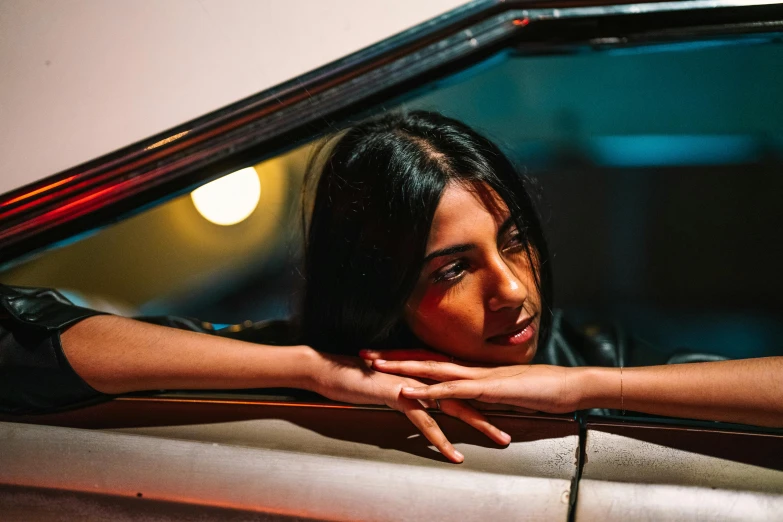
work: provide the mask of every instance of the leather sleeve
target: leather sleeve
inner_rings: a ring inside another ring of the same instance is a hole
[[[55,290],[39,288],[14,287],[0,284],[0,414],[40,414],[85,406],[109,399],[113,396],[101,393],[90,386],[73,370],[64,354],[59,335],[70,326],[83,319],[103,313],[75,305]],[[137,320],[169,327],[226,337],[249,342],[268,344],[294,344],[295,336],[291,323],[284,321],[267,321],[217,328],[212,324],[194,319],[170,316],[155,317],[138,317]]]
[[[81,320],[102,313],[76,306],[56,291],[49,289],[14,287],[0,284],[0,414],[19,414],[44,413],[91,404],[110,398],[91,387],[72,369],[63,352],[60,340],[60,332]]]

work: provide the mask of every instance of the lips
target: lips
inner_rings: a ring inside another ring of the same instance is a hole
[[[487,338],[487,342],[494,344],[509,346],[524,344],[534,337],[536,330],[534,323],[534,317],[531,316],[513,326],[512,328],[501,334]]]

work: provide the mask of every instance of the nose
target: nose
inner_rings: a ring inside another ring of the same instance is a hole
[[[528,289],[510,266],[500,257],[491,261],[486,289],[488,297],[488,306],[491,311],[498,311],[504,308],[520,308],[524,303],[528,296]]]

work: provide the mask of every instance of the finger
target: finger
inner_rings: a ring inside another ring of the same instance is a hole
[[[402,410],[408,418],[421,432],[438,450],[442,454],[454,463],[460,463],[464,461],[464,456],[452,446],[434,419],[416,402],[403,399],[401,399],[401,403]]]
[[[418,401],[424,408],[434,410],[439,410],[440,408],[438,404],[438,401],[434,400],[420,400]]]
[[[497,443],[504,446],[509,444],[511,440],[510,436],[489,422],[484,415],[463,401],[449,399],[445,399],[440,402],[442,412],[459,419],[473,427],[484,434]]]
[[[403,396],[412,399],[447,399],[451,398],[462,399],[476,399],[488,402],[497,402],[488,397],[484,397],[484,389],[485,383],[473,380],[463,380],[459,381],[452,381],[421,387],[404,387],[401,392]]]
[[[375,360],[379,359],[397,361],[434,361],[449,362],[452,358],[443,354],[427,350],[418,349],[412,350],[360,350],[359,355],[362,359]]]
[[[439,381],[446,381],[472,379],[480,378],[482,374],[480,369],[465,367],[460,365],[449,363],[430,361],[392,361],[377,359],[373,361],[373,368],[379,371]]]

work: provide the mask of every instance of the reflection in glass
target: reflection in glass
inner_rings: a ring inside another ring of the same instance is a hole
[[[206,219],[214,224],[226,226],[234,225],[246,219],[256,208],[260,199],[261,187],[257,173],[253,167],[249,167],[219,178],[198,188],[191,193],[191,198],[198,212]]]

